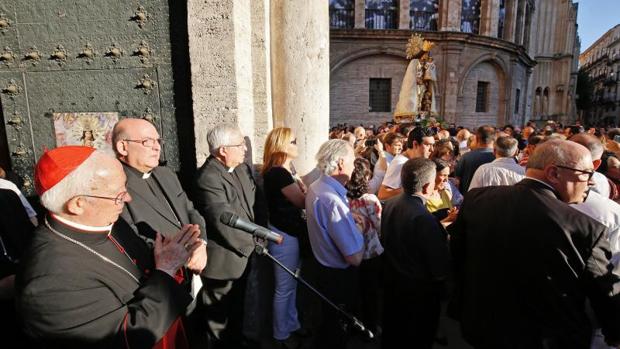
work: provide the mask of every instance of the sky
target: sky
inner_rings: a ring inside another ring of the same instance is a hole
[[[579,5],[577,22],[578,24],[578,31],[581,41],[581,52],[583,52],[592,44],[605,33],[616,25],[620,23],[620,0],[578,0]]]

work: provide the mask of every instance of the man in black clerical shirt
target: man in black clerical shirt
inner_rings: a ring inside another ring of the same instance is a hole
[[[200,213],[196,210],[184,191],[175,173],[166,167],[159,166],[159,162],[161,150],[161,139],[155,127],[147,120],[127,118],[118,122],[113,129],[113,139],[114,149],[123,166],[127,179],[127,189],[134,200],[126,204],[121,216],[143,239],[152,244],[157,231],[167,238],[171,237],[183,224],[195,224],[199,226],[202,240],[206,242],[205,222]],[[186,272],[183,276],[189,292],[190,281],[194,296],[201,285],[200,278],[191,276],[200,274],[205,268],[207,260],[206,246],[202,246],[194,253],[186,266]],[[197,304],[193,303],[188,310],[192,324],[189,330],[192,342],[206,341],[206,335],[199,335],[199,330],[194,328],[200,326],[202,315],[194,310]]]

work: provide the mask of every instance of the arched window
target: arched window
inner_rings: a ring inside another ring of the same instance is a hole
[[[398,26],[398,0],[365,0],[365,18],[366,28],[371,29],[396,29]]]
[[[505,15],[506,10],[505,5],[506,0],[500,0],[499,10],[498,27],[498,32],[497,37],[500,38],[504,38]]]
[[[480,0],[462,0],[461,25],[461,31],[467,33],[479,34],[480,12]]]
[[[355,15],[354,14],[354,0],[330,0],[329,3],[330,25],[331,28],[353,28],[354,26]]]
[[[437,22],[438,16],[439,0],[410,0],[410,29],[420,31],[437,31]]]

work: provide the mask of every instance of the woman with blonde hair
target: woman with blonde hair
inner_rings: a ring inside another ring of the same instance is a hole
[[[279,127],[272,130],[267,136],[264,149],[262,173],[269,214],[269,228],[283,236],[283,241],[280,245],[271,243],[269,247],[270,253],[288,268],[295,271],[299,266],[299,258],[300,254],[299,239],[307,237],[307,229],[303,210],[305,206],[305,187],[296,177],[292,162],[298,155],[296,139],[292,129],[284,127]],[[296,304],[296,281],[280,267],[274,264],[275,284],[275,290],[273,302],[273,336],[281,348],[293,348],[299,344],[295,332],[300,330],[301,326],[298,319]]]

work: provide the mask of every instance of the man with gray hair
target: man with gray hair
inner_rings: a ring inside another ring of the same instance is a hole
[[[68,146],[46,151],[36,165],[35,174],[36,189],[48,213],[22,257],[17,283],[18,287],[17,305],[26,332],[38,343],[37,347],[56,348],[162,348],[166,347],[189,348],[181,318],[191,298],[177,278],[178,272],[190,258],[194,251],[202,246],[198,226],[187,224],[178,232],[164,239],[162,234],[157,233],[153,250],[145,244],[119,216],[125,204],[132,199],[126,188],[126,177],[119,161],[90,147]]]
[[[334,304],[342,304],[351,311],[357,310],[358,294],[358,267],[362,260],[364,243],[362,234],[358,229],[349,209],[345,186],[354,170],[354,149],[344,140],[329,140],[321,146],[316,156],[318,169],[321,173],[320,177],[309,187],[306,196],[307,221],[309,238],[313,253],[318,263],[318,287]],[[323,302],[323,321],[318,334],[317,347],[326,348],[346,348],[347,336],[340,331],[339,314]]]
[[[198,171],[195,196],[196,207],[205,219],[208,233],[208,242],[207,249],[209,257],[206,270],[202,275],[204,288],[203,292],[204,302],[207,306],[208,329],[211,341],[216,348],[242,348],[244,339],[242,333],[246,281],[249,271],[248,262],[253,253],[255,245],[252,235],[221,223],[220,216],[225,212],[233,213],[241,219],[267,226],[266,206],[253,178],[250,166],[244,162],[247,149],[243,134],[236,125],[225,123],[217,125],[207,133],[207,139],[210,155]]]
[[[450,233],[450,244],[455,270],[456,291],[451,312],[460,321],[463,337],[476,349],[499,348],[589,348],[592,334],[592,328],[585,310],[585,298],[588,298],[607,343],[616,346],[620,344],[620,270],[609,261],[610,253],[605,226],[567,205],[571,203],[581,203],[586,198],[588,187],[592,184],[593,166],[589,151],[577,143],[561,140],[550,140],[539,145],[529,159],[525,179],[515,185],[473,189],[467,193],[457,219],[448,229]]]
[[[525,174],[524,168],[518,164],[515,158],[518,151],[518,141],[514,138],[508,136],[498,137],[494,144],[494,154],[496,159],[492,162],[481,165],[475,172],[470,184],[469,190],[480,187],[507,185],[512,185],[522,180]]]
[[[440,307],[440,297],[444,292],[445,282],[449,269],[449,254],[446,233],[442,226],[426,208],[425,203],[434,191],[436,171],[436,166],[433,161],[422,158],[408,160],[403,166],[401,173],[403,193],[391,200],[387,201],[382,217],[381,234],[385,250],[384,305],[382,348],[400,348],[405,343],[410,343],[411,347],[432,349],[439,321]]]

